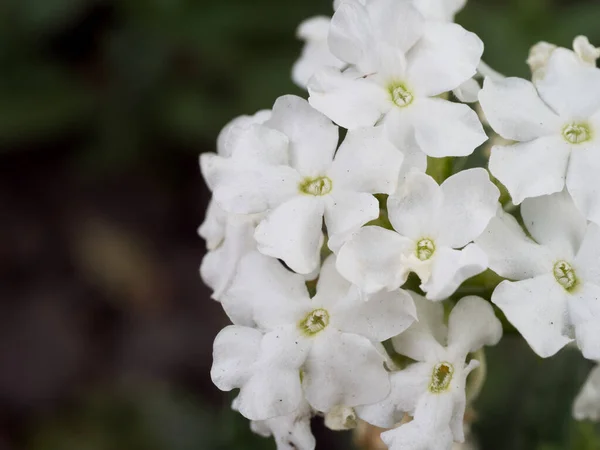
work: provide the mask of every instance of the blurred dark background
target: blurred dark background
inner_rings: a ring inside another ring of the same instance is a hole
[[[219,129],[234,116],[270,107],[277,95],[302,92],[290,83],[290,69],[302,46],[293,35],[300,21],[315,14],[331,14],[330,0],[1,0],[0,13],[0,450],[162,450],[273,449],[273,442],[251,435],[246,421],[229,410],[230,395],[219,392],[209,381],[212,339],[228,321],[199,279],[197,269],[205,249],[196,233],[209,197],[199,174],[197,159],[200,152],[212,151]],[[540,361],[517,339],[511,336],[489,353],[489,380],[477,405],[479,415],[473,427],[483,450],[600,449],[593,424],[577,424],[570,419],[570,404],[591,365],[569,349],[550,361]],[[528,76],[525,60],[530,46],[542,39],[568,47],[576,34],[586,34],[600,46],[600,2],[596,0],[472,0],[457,21],[479,34],[486,44],[486,61],[505,74]],[[317,419],[315,426],[320,449],[351,449],[349,434],[326,432]]]

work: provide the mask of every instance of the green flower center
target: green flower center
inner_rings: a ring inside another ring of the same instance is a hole
[[[575,271],[569,263],[565,261],[558,261],[554,266],[553,270],[553,274],[556,280],[562,287],[568,291],[572,290],[577,284],[577,279]]]
[[[311,178],[307,178],[302,181],[299,186],[299,190],[303,193],[309,195],[318,196],[322,196],[330,193],[332,189],[332,181],[328,177],[324,176],[323,177]]]
[[[579,144],[590,140],[592,136],[591,130],[588,124],[582,123],[572,123],[567,125],[563,129],[562,134],[565,140],[572,144]]]
[[[454,372],[454,368],[453,365],[447,362],[443,362],[436,364],[433,370],[429,387],[429,391],[436,394],[441,393],[447,391],[452,380]]]
[[[413,102],[414,98],[413,94],[409,91],[405,85],[401,84],[392,84],[389,88],[391,98],[395,105],[399,107],[405,107],[409,105]]]
[[[416,248],[416,255],[419,260],[424,261],[430,259],[433,255],[435,251],[435,243],[430,239],[426,238],[418,241]]]
[[[299,327],[302,332],[309,336],[313,336],[325,329],[329,324],[330,319],[329,314],[325,309],[316,309],[311,312],[299,323]]]

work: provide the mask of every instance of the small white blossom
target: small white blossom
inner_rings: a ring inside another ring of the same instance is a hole
[[[600,171],[600,69],[582,64],[573,52],[558,48],[553,52],[546,70],[546,76],[534,86],[531,82],[517,78],[509,78],[499,81],[486,80],[479,96],[482,108],[491,126],[504,138],[518,142],[514,145],[494,147],[491,152],[489,167],[493,175],[506,186],[515,204],[520,204],[524,199],[559,192],[566,186],[578,207],[588,219],[600,223],[600,179],[597,175]]]
[[[600,365],[596,365],[590,373],[584,385],[575,400],[573,408],[573,415],[576,420],[587,420],[600,421]]]
[[[250,426],[253,432],[263,437],[269,437],[273,436],[276,442],[277,450],[314,450],[316,446],[316,441],[311,431],[310,422],[313,414],[312,410],[306,401],[303,401],[298,409],[290,414],[261,421],[251,421]],[[233,403],[232,408],[237,411],[239,410],[239,401],[237,397]]]
[[[442,300],[453,294],[463,281],[484,271],[487,267],[487,257],[475,244],[468,244],[480,235],[496,212],[500,192],[491,182],[485,169],[471,169],[457,174],[449,178],[440,186],[429,176],[422,173],[412,172],[397,192],[388,198],[388,216],[394,230],[388,230],[381,227],[369,226],[360,229],[340,249],[337,262],[339,272],[368,295],[383,290],[393,290],[403,285],[411,271],[420,277],[423,289],[430,300]]]
[[[554,51],[559,47],[553,44],[542,41],[531,47],[527,61],[532,73],[532,80],[535,83],[544,78],[546,73],[546,68],[549,60]],[[584,36],[577,36],[573,42],[573,52],[579,59],[581,63],[590,66],[595,67],[597,61],[600,56],[600,48],[596,48],[590,43],[588,38]]]
[[[258,329],[237,325],[230,326],[221,331],[215,340],[211,376],[216,386],[225,391],[240,388],[237,407],[243,415],[252,420],[263,420],[290,414],[297,410],[305,399],[317,411],[326,412],[339,405],[350,407],[379,401],[389,393],[389,376],[384,367],[384,359],[373,343],[382,341],[402,332],[414,322],[416,313],[413,301],[406,292],[399,290],[374,296],[369,303],[363,301],[349,283],[337,273],[333,256],[324,262],[317,285],[317,295],[311,299],[301,276],[288,271],[276,260],[253,252],[242,260],[236,277],[222,302],[234,323],[252,324]]]
[[[471,296],[461,299],[453,309],[448,320],[447,335],[444,331],[443,305],[429,302],[416,294],[412,294],[418,309],[419,321],[414,323],[407,331],[392,340],[396,351],[417,361],[403,370],[392,374],[391,379],[392,386],[390,394],[385,400],[372,405],[357,407],[359,417],[374,425],[385,428],[393,428],[405,412],[412,416],[414,420],[393,430],[383,433],[381,437],[391,450],[450,450],[454,442],[464,442],[463,422],[466,404],[465,382],[469,373],[480,365],[476,359],[466,363],[468,354],[476,351],[485,345],[496,345],[502,336],[502,327],[490,304],[478,297]]]
[[[526,228],[535,241],[527,236],[513,217],[505,214],[493,219],[486,230],[476,242],[488,255],[490,268],[500,275],[513,281],[503,281],[494,291],[492,301],[503,311],[507,318],[523,336],[535,352],[542,357],[550,357],[574,339],[587,359],[600,359],[600,256],[600,227],[587,222],[579,212],[566,192],[523,201],[521,211]]]
[[[218,167],[214,193],[215,199],[227,212],[244,214],[267,213],[256,229],[255,236],[259,252],[282,260],[296,272],[305,274],[313,272],[318,266],[320,250],[323,242],[322,227],[324,218],[329,237],[328,246],[335,251],[350,234],[364,224],[379,217],[379,203],[372,193],[393,193],[398,183],[403,155],[387,138],[383,129],[360,129],[349,132],[337,152],[338,129],[330,120],[314,109],[303,99],[293,96],[283,96],[276,101],[271,118],[262,125],[254,125],[247,130],[229,159],[221,158]]]
[[[409,135],[414,135],[416,144],[427,155],[436,157],[468,155],[487,139],[475,112],[465,105],[450,102],[436,97],[458,87],[475,75],[484,46],[477,36],[454,23],[426,21],[409,0],[371,0],[364,5],[355,0],[349,0],[342,3],[332,18],[329,40],[331,52],[350,66],[343,71],[329,67],[316,73],[309,83],[310,103],[340,125],[349,129],[384,123]],[[398,17],[402,17],[402,27],[397,23]]]

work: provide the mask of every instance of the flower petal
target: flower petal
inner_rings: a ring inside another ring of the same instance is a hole
[[[346,137],[337,152],[329,174],[335,188],[359,192],[391,194],[396,190],[400,171],[404,156],[387,138],[384,127],[375,127],[351,130],[347,133]]]
[[[320,249],[323,241],[322,228],[322,223],[324,211],[324,203],[316,197],[299,195],[284,203],[269,213],[265,219],[258,225],[254,236],[257,242],[257,247],[260,252],[266,255],[281,259],[293,270],[302,274],[308,274],[317,268],[320,262]]]
[[[573,411],[573,415],[576,420],[589,420],[598,421],[600,418],[600,365],[598,365],[592,369],[592,370],[582,389],[575,400]]]
[[[364,78],[355,72],[348,72],[342,73],[338,70],[331,68],[326,68],[316,73],[310,81],[308,86],[310,103],[313,107],[327,115],[337,124],[348,129],[373,126],[392,106],[389,92],[370,78]]]
[[[559,134],[562,123],[559,117],[541,100],[535,87],[531,82],[520,78],[513,77],[497,80],[487,77],[484,82],[483,88],[479,94],[479,100],[486,118],[494,130],[504,138],[517,141],[530,141],[540,137],[555,134]]]
[[[407,56],[408,62],[407,80],[410,85],[414,86],[419,95],[433,97],[456,88],[475,75],[483,52],[483,43],[477,35],[454,23],[428,22],[422,37],[410,51]]]
[[[465,360],[468,353],[475,352],[485,345],[490,346],[496,345],[500,340],[502,336],[502,325],[496,317],[492,306],[482,298],[474,296],[469,296],[461,299],[453,309],[449,317],[448,334],[448,342],[449,352],[451,352],[456,356],[456,360]]]
[[[597,176],[600,171],[600,158],[598,158],[600,150],[600,145],[594,143],[583,147],[574,149],[572,153],[566,177],[566,184],[569,192],[578,208],[587,219],[600,225],[600,177]]]
[[[328,118],[312,107],[305,99],[292,95],[285,95],[277,99],[273,107],[272,117],[264,124],[281,132],[289,139],[289,156],[291,166],[304,176],[315,176],[324,175],[330,166],[337,146],[339,136],[338,129]]]
[[[451,102],[438,98],[418,98],[410,108],[410,121],[414,127],[416,140],[423,152],[432,157],[465,156],[472,154],[475,149],[485,142],[488,138],[475,112],[467,105]]]
[[[243,385],[252,375],[251,370],[253,365],[258,358],[260,351],[260,347],[263,336],[261,332],[252,328],[241,326],[232,325],[226,327],[216,336],[213,347],[213,362],[211,370],[211,378],[213,382],[220,390],[229,391]]]
[[[319,411],[328,411],[336,405],[343,405],[351,407],[380,401],[388,395],[390,388],[389,376],[383,365],[384,359],[367,338],[353,334],[343,333],[328,327],[313,339],[313,344],[305,364],[303,382],[306,398],[313,408]]]
[[[401,235],[416,240],[426,237],[434,239],[438,234],[438,216],[443,204],[443,195],[439,186],[431,176],[415,171],[407,175],[406,179],[397,192],[389,196],[387,204],[388,210],[388,217],[395,230]]]
[[[582,352],[584,357],[593,360],[600,360],[600,286],[590,283],[584,283],[580,286],[576,287],[572,294],[573,298],[569,299],[568,305],[571,321],[575,328],[575,334],[578,345]]]
[[[431,275],[427,281],[421,285],[421,289],[426,293],[426,297],[430,300],[438,301],[443,300],[452,295],[465,280],[481,273],[488,268],[488,259],[486,254],[475,244],[470,244],[461,250],[455,250],[450,248],[444,247],[437,249],[434,255],[432,264]]]
[[[307,402],[303,401],[300,407],[292,413],[284,416],[277,417],[263,421],[251,421],[251,428],[253,432],[264,437],[268,437],[273,436],[277,446],[277,450],[314,450],[316,446],[316,441],[311,431],[310,423],[312,412],[310,407]]]
[[[296,325],[276,329],[265,335],[261,342],[259,358],[252,367],[252,375],[240,388],[238,399],[238,407],[241,414],[251,420],[264,420],[293,413],[301,406],[303,399],[303,393],[300,378],[300,368],[304,363],[310,350],[311,340],[302,337]]]
[[[329,30],[328,44],[332,54],[341,60],[355,65],[367,58],[368,47],[371,42],[372,37],[370,25],[368,19],[368,13],[365,6],[359,0],[346,0],[340,4],[332,18]]]
[[[234,323],[250,326],[257,326],[266,330],[299,321],[310,308],[310,301],[303,277],[288,270],[278,261],[256,252],[250,252],[240,260],[236,274],[230,286],[222,296],[221,301],[226,312]]]
[[[391,385],[391,390],[389,395],[383,401],[369,405],[359,406],[355,409],[359,417],[370,424],[382,428],[391,428],[402,420],[405,413],[413,414],[419,398],[427,389],[428,384],[430,383],[432,370],[431,364],[415,363],[410,365],[405,369],[392,373],[390,377]]]
[[[363,225],[378,218],[380,214],[379,203],[377,199],[371,194],[363,193],[337,191],[328,196],[324,199],[325,205],[325,222],[329,237],[328,246],[333,251],[338,251],[341,246],[349,239],[351,235]]]
[[[490,221],[496,214],[500,193],[498,189],[490,180],[488,172],[480,167],[460,172],[452,176],[442,183],[441,188],[444,198],[442,212],[439,217],[443,224],[440,228],[439,242],[454,248],[461,248],[478,237],[485,229]]]
[[[521,212],[525,226],[534,239],[539,243],[551,249],[559,257],[563,259],[572,260],[580,247],[587,228],[587,221],[577,209],[570,196],[566,191],[554,194],[525,200],[521,207]]]
[[[407,292],[400,289],[389,292],[380,292],[370,297],[368,301],[364,301],[357,290],[352,289],[346,296],[336,303],[331,312],[331,324],[341,331],[364,336],[375,342],[381,342],[405,331],[417,318],[417,312],[413,300]]]
[[[575,260],[575,269],[577,274],[580,274],[581,278],[587,282],[590,282],[600,286],[600,226],[591,223],[587,228],[583,241]]]
[[[369,0],[366,4],[366,8],[368,12],[372,28],[378,41],[382,41],[403,52],[407,52],[422,38],[425,24],[424,17],[414,6],[411,1],[383,0]]]
[[[408,274],[403,269],[399,256],[415,244],[409,239],[405,238],[394,232],[380,227],[372,226],[367,226],[355,233],[340,249],[336,264],[338,271],[348,280],[359,287],[362,291],[368,294],[373,294],[383,289],[390,290],[396,289],[404,283]]]
[[[572,340],[568,334],[569,321],[567,307],[568,295],[565,291],[556,281],[552,275],[548,274],[517,282],[504,281],[497,287],[492,296],[492,302],[500,308],[510,322],[521,334],[527,341],[533,350],[541,357],[551,357]]]
[[[509,146],[493,146],[489,163],[489,170],[508,190],[512,198],[513,203],[520,204],[525,198],[541,196],[559,192],[564,188],[569,158],[571,154],[571,148],[563,139],[556,136],[547,136],[528,142],[520,143]]]
[[[478,96],[481,89],[478,81],[472,78],[463,83],[452,91],[457,98],[459,100],[464,103],[474,103],[478,101]]]
[[[545,76],[536,83],[541,98],[562,117],[566,119],[586,119],[600,110],[600,71],[594,66],[587,65],[580,60],[574,52],[558,47],[551,55],[546,67]]]
[[[554,263],[553,256],[548,249],[536,243],[527,236],[514,217],[502,211],[499,216],[492,219],[484,232],[475,242],[488,256],[489,267],[500,276],[513,280],[521,280],[534,277],[541,274],[550,272]]]

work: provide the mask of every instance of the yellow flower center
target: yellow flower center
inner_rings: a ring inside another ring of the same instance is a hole
[[[393,103],[399,107],[405,107],[409,105],[413,102],[414,98],[413,94],[404,84],[397,83],[390,85],[389,90]]]
[[[436,394],[441,393],[447,391],[452,380],[454,372],[454,368],[453,365],[447,362],[442,362],[437,364],[436,364],[433,370],[429,387],[429,391]]]
[[[322,196],[330,193],[332,189],[332,181],[328,177],[324,176],[323,177],[311,178],[307,178],[302,181],[299,186],[299,190],[303,193],[309,195],[318,196]]]
[[[325,309],[316,309],[311,312],[299,323],[299,327],[302,332],[309,336],[313,336],[325,329],[329,324],[330,319],[329,314]]]
[[[579,144],[590,140],[592,136],[592,132],[590,126],[584,123],[572,123],[567,125],[563,128],[562,135],[566,141],[572,144]]]
[[[575,271],[572,266],[568,262],[564,261],[558,261],[554,266],[553,270],[553,274],[556,280],[565,290],[569,291],[573,289],[577,284],[577,279]]]
[[[426,261],[432,257],[435,251],[435,244],[431,239],[425,238],[418,241],[415,252],[418,259],[422,261]]]

